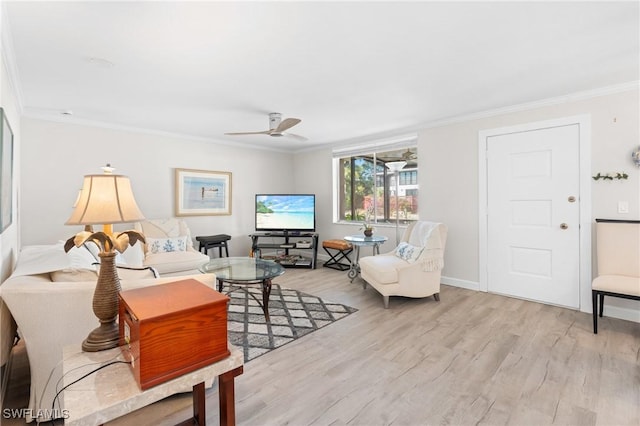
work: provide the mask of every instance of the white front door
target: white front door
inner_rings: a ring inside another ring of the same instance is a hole
[[[580,307],[580,210],[579,201],[580,179],[579,161],[580,137],[578,123],[553,127],[489,136],[487,142],[487,273],[488,291],[551,304],[575,308]]]

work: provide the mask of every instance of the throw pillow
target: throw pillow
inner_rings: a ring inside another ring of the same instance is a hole
[[[90,269],[95,270],[94,263],[98,260],[97,255],[94,258],[93,252],[90,250],[89,245],[95,247],[95,244],[89,243],[91,244],[84,244],[79,247],[72,247],[67,254],[70,260],[70,269]]]
[[[153,254],[158,253],[173,252],[182,251],[186,251],[186,243],[187,237],[183,235],[182,237],[166,238],[146,238],[147,253]]]
[[[20,252],[15,269],[11,276],[20,276],[47,273],[57,270],[68,269],[71,264],[70,259],[64,251],[63,243],[49,245],[41,245],[25,246]]]
[[[395,254],[400,258],[410,263],[414,263],[422,253],[423,249],[422,247],[417,247],[405,242],[401,242],[396,249]]]

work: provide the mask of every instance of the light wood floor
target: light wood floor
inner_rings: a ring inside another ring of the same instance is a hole
[[[640,324],[605,318],[600,323],[599,335],[592,334],[591,315],[565,309],[447,286],[442,287],[441,300],[392,298],[388,310],[383,309],[382,297],[369,287],[364,291],[359,278],[352,285],[344,272],[320,268],[314,271],[289,269],[276,283],[358,308],[359,312],[245,364],[244,374],[236,379],[236,414],[239,425],[423,425],[430,424],[469,425],[640,425]],[[108,425],[170,425],[189,417],[191,396],[180,394],[112,422]],[[26,404],[25,375],[13,374],[7,404]],[[213,388],[207,391],[207,421],[218,424],[217,391]],[[3,425],[12,426],[22,423],[3,419]],[[27,368],[18,360],[16,367],[24,372]]]

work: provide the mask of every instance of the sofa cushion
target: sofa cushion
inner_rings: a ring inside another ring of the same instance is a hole
[[[394,255],[380,255],[378,256],[370,256],[362,258],[359,262],[362,269],[363,265],[373,277],[374,275],[377,281],[382,284],[390,284],[398,282],[398,268],[400,268],[407,265],[407,262]]]
[[[166,273],[178,272],[192,270],[196,270],[206,263],[210,260],[208,256],[196,251],[185,251],[181,252],[174,252],[152,253],[147,254],[144,261],[144,265],[154,267],[161,276]]]

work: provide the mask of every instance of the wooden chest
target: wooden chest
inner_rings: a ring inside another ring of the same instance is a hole
[[[188,279],[170,283],[120,292],[119,319],[120,342],[123,352],[128,360],[133,359],[132,368],[139,386],[143,390],[225,358],[230,354],[227,342],[227,307],[229,298],[194,279]]]

